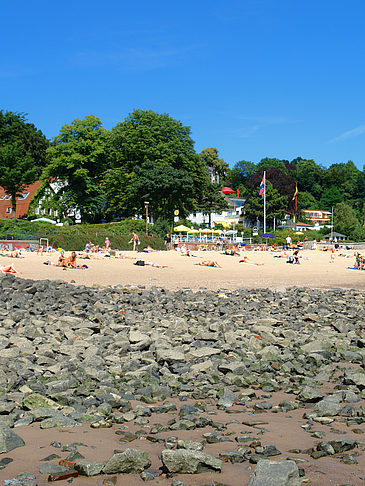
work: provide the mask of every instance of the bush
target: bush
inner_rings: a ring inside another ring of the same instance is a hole
[[[158,237],[145,236],[145,222],[142,220],[127,220],[134,222],[125,224],[125,222],[118,223],[98,224],[92,225],[84,224],[69,226],[58,227],[48,223],[33,223],[23,220],[0,220],[0,236],[5,236],[9,239],[14,239],[39,240],[39,238],[48,238],[49,244],[57,248],[61,247],[66,250],[72,250],[79,251],[85,249],[85,244],[89,241],[100,246],[104,246],[106,237],[109,237],[112,248],[122,250],[132,250],[132,244],[128,244],[131,238],[132,227],[137,231],[144,223],[144,231],[138,231],[141,242],[140,248],[142,249],[149,245],[158,250],[165,249],[164,240]],[[135,221],[140,221],[136,225]]]

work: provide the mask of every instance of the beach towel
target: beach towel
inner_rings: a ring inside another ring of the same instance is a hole
[[[362,268],[348,267],[347,268],[347,269],[358,270],[360,270],[365,271],[365,268],[360,269]]]

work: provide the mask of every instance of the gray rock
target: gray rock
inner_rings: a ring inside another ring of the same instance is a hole
[[[69,468],[59,465],[60,464],[44,463],[46,464],[42,464],[38,471],[42,474],[56,474],[65,473],[69,471]]]
[[[73,427],[80,426],[81,424],[72,419],[69,418],[62,415],[58,415],[46,419],[40,422],[40,427],[41,429],[45,429],[57,427]]]
[[[297,466],[294,461],[281,461],[259,460],[254,473],[248,485],[249,486],[301,486],[302,482],[299,476],[299,471]]]
[[[100,473],[105,465],[106,464],[100,463],[92,462],[84,460],[80,460],[75,463],[74,469],[81,475],[91,477],[89,476],[94,476],[100,474]]]
[[[208,454],[202,452],[180,449],[182,450],[166,450],[162,451],[162,461],[164,465],[170,473],[195,474],[210,471],[220,472],[222,467],[222,461]]]
[[[125,473],[140,473],[151,466],[151,460],[149,456],[146,452],[130,448],[121,453],[114,454],[108,461],[103,469],[104,474]]]
[[[14,449],[25,445],[23,439],[16,434],[4,421],[0,421],[0,453],[5,453],[10,451]]]
[[[331,395],[318,402],[317,402],[314,408],[314,413],[321,417],[329,417],[338,415],[342,408],[342,406],[340,402],[341,398],[339,395]]]

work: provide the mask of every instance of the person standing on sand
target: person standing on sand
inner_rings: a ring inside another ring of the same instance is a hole
[[[287,248],[291,248],[292,244],[292,240],[289,234],[286,238],[286,244]]]
[[[164,241],[165,241],[166,250],[168,250],[168,252],[171,248],[171,238],[170,234],[166,234]]]
[[[141,243],[140,242],[138,235],[133,231],[132,233],[132,237],[129,243],[133,243],[133,251],[135,251],[137,250],[137,246]]]
[[[108,237],[106,237],[105,242],[105,247],[106,251],[108,251],[110,246],[110,241]]]

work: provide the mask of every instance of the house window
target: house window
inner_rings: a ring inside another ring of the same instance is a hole
[[[28,195],[31,193],[28,192],[24,193],[18,197],[18,200],[25,200],[28,196]]]
[[[54,212],[54,216],[57,217],[58,217],[58,212],[55,208]]]
[[[9,200],[13,197],[10,195],[5,195],[4,199],[8,201]]]
[[[12,212],[12,207],[8,207],[6,210],[6,214],[11,214]]]
[[[52,210],[50,207],[49,212],[49,216],[52,216]]]
[[[41,210],[41,214],[44,215],[45,215],[45,210],[43,207]]]
[[[39,207],[35,207],[35,210],[34,211],[37,216],[39,213]]]

